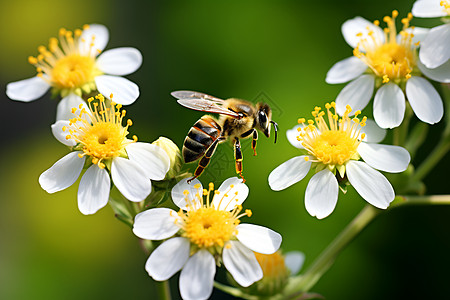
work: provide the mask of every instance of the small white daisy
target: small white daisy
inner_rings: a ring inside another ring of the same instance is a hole
[[[113,103],[107,105],[102,95],[97,95],[96,100],[92,97],[88,101],[90,110],[86,111],[81,104],[78,111],[75,107],[72,113],[78,112],[78,116],[69,121],[60,120],[51,127],[56,138],[64,144],[72,147],[72,151],[58,161],[50,168],[41,174],[39,181],[41,187],[49,193],[54,193],[65,189],[73,184],[77,180],[86,164],[90,165],[82,177],[78,189],[78,206],[80,211],[86,215],[95,213],[108,203],[111,184],[111,179],[120,192],[131,201],[138,202],[144,200],[151,192],[151,180],[163,180],[170,166],[170,159],[162,148],[148,143],[137,142],[137,137],[133,135],[133,140],[127,139],[128,127],[133,124],[128,118],[126,127],[122,127],[122,121],[125,115],[125,110],[120,111],[121,105]]]
[[[339,191],[339,183],[349,182],[366,201],[376,207],[386,209],[394,199],[395,195],[393,188],[385,176],[375,169],[387,172],[394,173],[405,171],[410,161],[410,156],[407,150],[398,146],[376,144],[370,142],[376,142],[384,138],[383,133],[373,129],[366,128],[366,116],[361,121],[357,117],[361,111],[355,112],[355,118],[348,118],[352,108],[348,106],[342,118],[332,113],[331,109],[336,107],[336,103],[326,104],[327,112],[321,111],[321,107],[316,107],[312,114],[315,120],[308,120],[307,126],[304,119],[299,119],[300,125],[287,132],[288,138],[294,146],[306,150],[307,155],[297,156],[285,162],[272,171],[268,179],[270,187],[277,191],[285,189],[303,179],[311,169],[315,169],[315,175],[310,179],[305,194],[305,203],[306,209],[311,215],[321,219],[326,217],[332,213],[336,205]],[[375,132],[372,137],[370,132]]]
[[[443,104],[440,96],[431,83],[421,76],[421,72],[434,80],[443,82],[444,78],[440,75],[440,70],[434,71],[425,68],[416,57],[416,48],[427,33],[428,29],[408,27],[412,15],[402,19],[403,28],[398,35],[395,23],[398,12],[393,10],[392,17],[386,16],[383,20],[388,25],[384,30],[379,27],[379,20],[372,23],[360,17],[346,21],[342,26],[342,32],[345,39],[350,46],[354,47],[354,56],[338,62],[327,73],[326,82],[332,84],[351,82],[343,88],[336,99],[336,110],[341,116],[349,104],[355,111],[365,109],[376,89],[373,106],[373,113],[376,123],[383,128],[392,128],[397,127],[402,123],[405,112],[405,95],[417,117],[422,121],[431,124],[439,122],[443,115]]]
[[[422,42],[419,54],[420,60],[426,68],[432,69],[438,76],[446,74],[446,81],[438,80],[437,81],[450,83],[450,20],[450,1],[434,0],[417,0],[413,6],[412,13],[415,17],[428,18],[443,17],[445,24],[432,28]],[[429,76],[430,78],[434,79],[433,77]],[[426,72],[424,73],[428,76]]]
[[[278,250],[281,242],[281,236],[277,233],[264,227],[250,224],[240,224],[240,217],[251,215],[251,210],[246,210],[242,214],[242,205],[248,194],[248,187],[239,178],[229,178],[222,183],[218,190],[214,191],[214,187],[211,182],[208,190],[204,190],[199,180],[195,178],[189,185],[186,178],[179,182],[172,190],[172,198],[174,202],[180,209],[178,213],[170,208],[156,208],[145,211],[136,216],[133,231],[140,238],[152,240],[159,240],[168,239],[152,252],[145,266],[146,270],[153,279],[160,281],[167,280],[181,269],[179,285],[182,298],[186,300],[194,299],[196,300],[207,299],[212,293],[216,264],[223,264],[233,277],[237,283],[245,287],[261,279],[263,274],[253,251],[260,253],[271,254]],[[215,196],[209,201],[211,192]]]
[[[100,55],[101,51],[105,48],[109,38],[109,33],[105,26],[97,24],[84,25],[83,30],[78,29],[72,32],[62,28],[59,32],[59,37],[50,39],[48,47],[38,46],[39,55],[35,57],[30,56],[28,60],[37,70],[37,76],[8,84],[6,92],[10,99],[27,102],[41,98],[51,87],[54,94],[60,94],[63,99],[59,102],[57,110],[57,120],[66,118],[71,108],[83,103],[82,95],[96,90],[105,95],[109,95],[112,91],[121,104],[126,105],[133,103],[139,97],[139,89],[137,85],[129,80],[119,76],[131,74],[138,69],[142,63],[142,55],[137,49],[128,47],[118,48],[106,51]]]

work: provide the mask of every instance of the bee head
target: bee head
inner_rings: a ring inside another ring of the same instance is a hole
[[[257,103],[256,128],[260,130],[264,133],[266,137],[270,137],[270,125],[271,123],[274,127],[275,133],[275,142],[276,144],[277,136],[277,132],[278,130],[277,123],[271,120],[272,114],[271,108],[270,108],[268,104],[262,103]]]

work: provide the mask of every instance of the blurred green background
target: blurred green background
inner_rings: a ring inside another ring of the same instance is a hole
[[[136,47],[143,53],[144,63],[138,71],[127,77],[140,85],[141,97],[126,110],[135,123],[130,131],[142,141],[152,141],[161,136],[169,137],[180,146],[190,127],[203,114],[180,107],[170,95],[171,91],[185,89],[201,91],[222,98],[236,97],[269,103],[274,111],[274,119],[280,126],[279,142],[274,146],[273,140],[260,135],[257,157],[253,157],[249,139],[244,141],[244,174],[251,191],[244,206],[254,211],[250,222],[270,227],[283,235],[282,249],[304,251],[307,266],[361,209],[365,203],[352,189],[345,197],[341,193],[334,214],[323,220],[317,220],[306,212],[303,202],[307,179],[282,192],[272,192],[267,183],[268,175],[276,166],[299,153],[286,140],[285,131],[295,125],[298,117],[307,116],[314,106],[333,100],[344,85],[329,85],[324,82],[326,72],[335,62],[351,55],[352,51],[341,36],[340,27],[345,20],[360,15],[370,20],[379,19],[396,8],[402,17],[411,9],[413,1],[244,1],[96,1],[17,0],[0,2],[0,76],[3,136],[0,159],[0,299],[155,299],[154,284],[143,268],[146,260],[131,230],[114,218],[111,207],[106,207],[91,217],[78,212],[76,200],[77,183],[67,190],[51,195],[42,190],[38,183],[38,176],[66,153],[67,149],[53,138],[49,127],[54,121],[57,103],[48,96],[30,103],[10,101],[4,93],[6,83],[34,76],[35,72],[26,57],[36,54],[38,45],[47,43],[49,37],[56,35],[60,27],[75,29],[86,23],[102,23],[110,29],[110,39],[107,49],[123,46]],[[330,299],[441,299],[449,296],[450,207],[411,207],[394,210],[379,217],[341,254],[332,268],[312,290]],[[212,180],[217,184],[234,174],[231,145],[223,144],[212,159],[211,165],[201,179],[204,184]],[[448,174],[450,160],[448,155],[426,181],[429,193],[440,194],[449,193]],[[416,161],[423,159],[437,141],[443,123],[434,126]],[[172,282],[174,300],[179,296],[176,277]],[[213,299],[232,299],[215,290]],[[433,21],[419,20],[415,24],[430,25]]]

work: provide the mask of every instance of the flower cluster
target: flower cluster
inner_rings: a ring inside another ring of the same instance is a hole
[[[47,46],[38,46],[38,56],[27,59],[36,68],[37,76],[8,84],[6,92],[10,99],[27,102],[40,98],[51,88],[53,96],[60,96],[55,122],[51,127],[54,137],[71,150],[41,175],[38,183],[49,193],[59,192],[74,184],[81,175],[77,196],[79,211],[86,215],[93,214],[110,203],[118,219],[128,224],[150,253],[144,268],[154,280],[165,281],[180,271],[179,286],[182,299],[207,299],[212,293],[217,266],[224,265],[231,279],[248,298],[277,296],[292,298],[307,292],[311,283],[323,274],[323,270],[296,279],[301,289],[293,291],[290,281],[303,264],[304,256],[300,253],[282,255],[279,249],[282,239],[280,234],[263,226],[241,223],[241,219],[252,216],[252,211],[241,206],[249,194],[249,187],[239,178],[227,178],[216,191],[212,182],[205,190],[197,178],[208,165],[217,145],[231,136],[235,141],[236,173],[242,173],[242,156],[239,139],[251,137],[254,153],[259,130],[269,137],[271,123],[277,131],[277,124],[271,120],[271,111],[267,104],[258,104],[258,112],[248,109],[238,113],[223,100],[197,92],[176,92],[178,102],[189,108],[226,115],[237,126],[246,129],[237,135],[227,122],[222,128],[211,116],[202,117],[191,130],[189,137],[200,165],[193,176],[184,167],[179,148],[169,138],[161,137],[152,143],[140,142],[136,136],[128,137],[132,123],[122,106],[135,102],[139,95],[138,85],[121,76],[135,72],[142,64],[142,55],[137,49],[126,47],[104,51],[110,34],[104,25],[92,24],[73,31],[60,29],[58,38],[51,38]],[[330,215],[336,207],[340,189],[345,194],[350,185],[368,203],[379,209],[387,209],[396,197],[397,182],[388,180],[382,172],[395,173],[414,172],[408,150],[417,151],[419,137],[409,133],[409,123],[413,111],[418,120],[434,125],[444,117],[443,100],[430,81],[450,83],[450,41],[450,2],[437,0],[418,0],[409,14],[401,20],[402,28],[397,28],[396,22],[399,13],[395,10],[381,20],[387,25],[382,29],[378,20],[370,22],[358,16],[342,24],[343,39],[353,48],[353,56],[337,62],[327,73],[325,81],[331,84],[348,83],[337,96],[335,102],[325,103],[325,109],[315,106],[310,119],[300,118],[297,125],[287,131],[287,138],[301,153],[278,166],[268,175],[268,183],[272,190],[281,191],[302,180],[312,172],[304,194],[305,208],[311,216],[322,219]],[[428,29],[411,26],[413,15],[419,17],[443,17],[444,24]],[[373,121],[360,115],[373,97]],[[394,129],[393,145],[379,144],[386,136],[386,129]],[[421,179],[410,179],[404,174],[403,181],[410,185],[419,184]],[[317,268],[332,265],[329,261],[316,264]],[[412,142],[404,143],[408,134]],[[164,202],[170,197],[173,205]]]

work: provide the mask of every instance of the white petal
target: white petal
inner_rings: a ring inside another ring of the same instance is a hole
[[[422,63],[428,68],[435,68],[445,63],[450,57],[450,24],[444,24],[431,29],[422,43],[420,47],[419,57]]]
[[[190,179],[186,178],[177,183],[172,189],[171,194],[172,200],[180,209],[187,210],[191,209],[193,205],[193,207],[197,208],[201,206],[201,200],[203,196],[203,188],[201,183],[198,179],[194,179],[193,181],[188,184],[187,181]],[[188,195],[187,195],[189,203],[186,202],[186,197],[184,194],[185,191],[188,191]],[[199,185],[199,189],[195,188],[196,185]],[[190,207],[188,209],[188,203]]]
[[[127,199],[131,201],[138,202],[143,200],[150,194],[151,190],[151,181],[147,177],[144,172],[137,163],[130,160],[120,157],[118,157],[112,160],[111,175],[112,179],[115,185],[118,189]]]
[[[290,270],[291,276],[295,275],[299,272],[302,267],[304,263],[305,257],[304,253],[303,253],[299,251],[290,251],[284,255],[284,259],[286,267]]]
[[[79,106],[82,105],[82,109],[83,107],[86,111],[90,111],[86,103],[82,98],[75,94],[72,93],[62,99],[61,100],[58,104],[57,109],[57,113],[56,120],[69,120],[74,118],[76,113],[78,116],[80,112]],[[72,108],[77,108],[76,112],[72,114]]]
[[[410,155],[408,151],[402,147],[398,146],[377,144],[370,144],[362,142],[358,147],[357,151],[365,162],[372,167],[379,170],[392,173],[396,173],[405,171],[409,164],[410,160]]]
[[[286,135],[289,142],[295,147],[300,149],[304,149],[303,145],[302,147],[300,140],[299,142],[297,138],[299,136],[299,132],[297,129],[302,126],[299,124],[290,129],[289,128],[286,132]]]
[[[141,53],[137,49],[129,47],[123,47],[106,51],[97,58],[96,63],[98,68],[103,72],[107,74],[116,75],[126,75],[134,72],[141,66],[142,62],[142,57]]]
[[[373,35],[375,39],[381,43],[384,42],[384,34],[381,28],[375,25],[371,22],[363,18],[358,16],[343,23],[341,30],[345,40],[352,48],[356,47],[362,38],[366,39],[366,44],[371,48],[374,44],[371,37],[367,36],[369,31],[373,31]],[[367,50],[362,47],[360,49],[363,53]],[[360,33],[362,33],[361,38],[356,35]]]
[[[417,61],[420,71],[427,77],[435,81],[443,83],[450,83],[450,60],[447,60],[447,62],[434,69],[430,69],[424,66],[420,61]]]
[[[212,292],[213,288],[214,274],[215,276],[216,268],[214,258],[207,250],[200,250],[189,259],[182,270],[179,281],[179,286],[181,295],[184,300],[201,300],[209,298]]]
[[[292,158],[285,162],[280,165],[272,171],[269,175],[268,179],[269,185],[273,191],[277,191],[282,190],[300,181],[306,176],[310,169],[311,165],[311,161],[306,161],[305,158],[309,156],[301,156]]]
[[[50,87],[48,83],[41,78],[37,76],[23,80],[14,82],[7,84],[6,91],[7,96],[11,99],[14,100],[26,102],[32,101],[37,99],[44,95]]]
[[[160,240],[168,238],[174,235],[181,228],[176,224],[176,220],[179,219],[177,214],[174,210],[167,208],[153,208],[140,213],[136,215],[135,220],[133,227],[133,231],[135,235],[143,239],[154,240]]]
[[[68,127],[70,122],[71,121],[65,120],[60,120],[55,123],[51,125],[51,129],[54,136],[57,140],[65,145],[72,147],[76,145],[76,142],[72,139],[66,139],[66,138],[68,134],[67,130],[66,132],[62,130],[64,126]]]
[[[426,37],[430,30],[429,28],[415,27],[410,27],[406,29],[406,32],[410,34],[413,34],[413,37],[411,43],[412,46],[415,47],[415,44],[420,43],[424,42],[423,41]],[[397,36],[397,43],[400,44],[403,38],[402,34],[399,33]]]
[[[83,152],[79,151],[75,151],[68,154],[59,160],[51,167],[40,175],[39,180],[41,187],[49,193],[54,193],[65,189],[70,186],[76,181],[80,174],[83,168],[85,160],[85,155],[81,158],[77,155]]]
[[[132,143],[127,146],[126,145],[126,149],[129,159],[139,164],[141,168],[145,173],[147,177],[153,180],[163,180],[170,167],[170,159],[166,152],[162,148],[158,146],[147,143],[139,142],[135,142],[137,143]]]
[[[235,241],[229,241],[225,246],[223,250],[223,256],[222,256],[224,265],[239,285],[246,287],[259,280],[263,277],[263,273],[261,267],[256,259],[254,253],[239,242]]]
[[[278,250],[280,246],[282,239],[280,234],[272,230],[265,227],[252,224],[239,224],[235,229],[239,232],[235,235],[239,241],[248,248],[256,252],[266,254],[271,254]]]
[[[79,49],[82,54],[90,54],[93,56],[97,56],[97,54],[105,48],[108,42],[109,38],[109,34],[108,30],[104,25],[96,24],[90,24],[88,29],[84,30],[79,40],[82,41],[79,46]],[[90,43],[94,43],[93,47]]]
[[[152,252],[146,263],[145,268],[149,274],[154,280],[161,281],[167,280],[182,268],[188,259],[189,255],[190,244],[188,239],[181,237],[176,237],[168,240],[163,243]]]
[[[443,115],[443,104],[441,99],[438,93],[435,89],[430,82],[423,78],[414,76],[407,81],[405,90],[406,92],[407,98],[410,103],[413,110],[417,117],[422,121],[427,123],[432,124],[436,123],[440,121]]]
[[[405,103],[405,97],[403,92],[397,84],[390,82],[385,84],[379,88],[375,95],[374,102],[373,112],[374,118],[377,124],[382,128],[394,128],[399,126],[402,122],[404,117],[406,104]]]
[[[333,212],[337,203],[339,188],[337,180],[334,174],[328,169],[324,169],[313,176],[310,180],[307,186],[305,194],[305,205],[306,209],[310,215],[319,219],[323,219],[329,215]]]
[[[325,81],[330,84],[335,84],[344,83],[354,79],[358,77],[367,70],[368,66],[360,59],[354,56],[353,56],[340,61],[333,65],[331,69],[327,73]]]
[[[352,111],[351,115],[358,110],[362,110],[366,107],[372,96],[374,88],[375,78],[373,75],[363,75],[352,81],[343,88],[339,94],[336,99],[336,110],[339,115],[344,115],[347,105],[351,105]]]
[[[361,129],[361,133],[365,133],[366,135],[363,140],[363,141],[376,143],[380,142],[385,138],[386,134],[386,130],[379,127],[373,120],[369,119],[367,120],[366,121],[366,125]]]
[[[237,205],[241,205],[245,200],[248,196],[249,190],[248,186],[245,184],[241,178],[233,177],[225,180],[214,195],[212,203],[212,206],[216,208],[216,209],[230,211],[234,209]]]
[[[363,162],[359,161],[351,161],[346,164],[346,173],[349,181],[358,193],[369,203],[378,208],[386,209],[394,199],[395,195],[394,191],[390,183],[382,174]]]
[[[124,105],[128,105],[133,103],[139,96],[139,89],[137,85],[128,79],[116,76],[106,75],[102,75],[95,77],[95,80],[98,91],[106,97],[109,97],[112,92],[115,102]]]
[[[413,16],[417,17],[426,18],[439,17],[446,16],[447,14],[443,7],[440,4],[442,0],[417,0],[413,5],[412,12]]]
[[[86,215],[93,214],[108,204],[110,189],[110,178],[108,173],[105,169],[101,169],[96,165],[91,165],[84,174],[81,179],[79,185],[77,199],[78,197],[78,205],[80,212]]]

